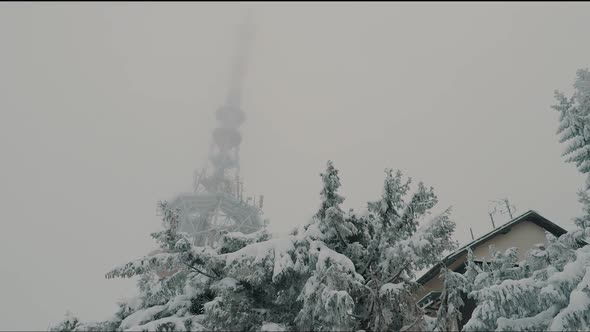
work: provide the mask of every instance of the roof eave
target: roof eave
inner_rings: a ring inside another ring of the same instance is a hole
[[[467,251],[467,249],[487,240],[520,223],[527,220],[532,222],[550,232],[555,236],[559,236],[568,232],[561,227],[540,215],[540,214],[533,210],[529,210],[505,224],[470,242],[444,258],[441,263],[434,266],[417,280],[418,283],[423,284],[434,277],[439,272],[442,265],[448,266],[458,259],[463,254]]]

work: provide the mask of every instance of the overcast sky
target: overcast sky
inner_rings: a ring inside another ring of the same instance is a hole
[[[426,3],[278,3],[253,5],[257,31],[246,89],[241,166],[247,194],[265,194],[265,213],[276,233],[306,222],[319,206],[320,173],[331,158],[340,171],[346,208],[360,209],[380,195],[385,168],[391,167],[436,188],[442,208],[453,205],[457,241],[469,241],[469,226],[478,237],[491,229],[487,213],[490,201],[507,195],[520,213],[533,209],[566,228],[581,210],[575,198],[584,178],[560,157],[563,147],[556,141],[557,113],[551,109],[554,88],[570,92],[577,68],[590,66],[590,4]],[[205,163],[210,134],[215,125],[214,111],[222,103],[227,86],[236,23],[240,23],[245,5],[233,3],[1,3],[0,8],[0,204],[2,215],[0,234],[0,330],[46,329],[69,309],[85,320],[104,319],[115,311],[117,299],[136,293],[134,280],[105,280],[104,274],[117,265],[143,255],[156,246],[148,235],[161,227],[156,212],[156,201],[192,190],[193,172]]]

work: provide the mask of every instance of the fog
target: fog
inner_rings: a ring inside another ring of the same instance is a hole
[[[156,202],[192,190],[193,172],[205,164],[216,109],[224,102],[235,39],[235,25],[242,21],[245,7],[251,7],[256,28],[242,105],[248,118],[242,127],[241,169],[245,193],[265,196],[264,210],[272,231],[281,234],[308,221],[319,205],[320,173],[330,158],[340,171],[346,208],[361,209],[380,195],[385,168],[400,169],[408,176],[435,188],[442,208],[452,205],[457,228],[455,238],[463,243],[471,239],[470,226],[478,237],[491,229],[488,214],[490,201],[507,196],[520,213],[532,209],[567,229],[581,210],[575,195],[584,182],[572,164],[564,164],[556,134],[558,113],[550,109],[555,88],[569,93],[578,68],[590,66],[590,5],[585,3],[267,3],[4,3],[0,4],[0,200],[2,215],[0,242],[0,330],[45,330],[70,310],[85,320],[105,319],[114,312],[118,298],[135,294],[135,280],[106,280],[103,275],[115,266],[143,255],[156,246],[148,234],[160,228]],[[508,220],[500,215],[497,225]]]

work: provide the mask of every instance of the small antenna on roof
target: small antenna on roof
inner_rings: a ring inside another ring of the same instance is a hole
[[[490,220],[492,224],[493,229],[495,229],[496,228],[494,218],[494,213],[495,215],[498,211],[498,203],[495,201],[491,201],[492,205],[488,208],[488,214],[490,218]]]
[[[473,241],[474,239],[474,235],[471,227],[470,229],[469,227],[472,239]]]
[[[494,230],[496,228],[495,223],[493,217],[494,212],[496,212],[495,210],[491,212],[488,212],[488,213]]]
[[[513,214],[514,211],[516,211],[516,207],[512,204],[510,202],[508,198],[504,198],[493,201],[495,205],[494,206],[492,213],[508,214],[510,218],[510,220],[514,219]]]
[[[512,214],[512,212],[513,208],[515,211],[516,207],[509,202],[508,198],[504,198],[500,200],[502,201],[500,202],[504,203],[506,210],[506,211],[509,215],[511,220],[514,218]]]
[[[514,219],[513,212],[516,211],[516,207],[512,204],[510,202],[508,198],[503,198],[491,201],[492,205],[488,212],[493,228],[494,229],[496,228],[494,219],[494,215],[498,213],[501,214],[508,215],[511,221]]]

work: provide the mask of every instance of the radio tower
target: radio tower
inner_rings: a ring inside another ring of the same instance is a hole
[[[250,197],[244,200],[243,193],[243,184],[239,178],[240,166],[239,151],[242,138],[239,129],[245,120],[245,114],[241,107],[243,87],[247,66],[248,52],[252,42],[254,32],[250,13],[248,13],[246,22],[239,26],[239,34],[233,60],[233,66],[231,71],[230,84],[225,104],[216,111],[217,127],[213,130],[207,166],[195,175],[194,193],[180,195],[171,202],[171,207],[179,209],[181,221],[180,230],[189,233],[194,237],[195,245],[201,246],[208,245],[215,245],[222,231],[239,231],[247,234],[261,229],[265,223],[262,219],[262,209],[263,197],[261,195],[256,205],[256,198]]]

